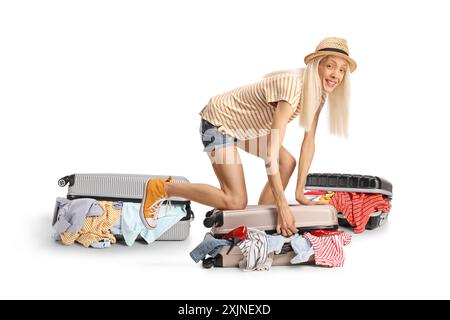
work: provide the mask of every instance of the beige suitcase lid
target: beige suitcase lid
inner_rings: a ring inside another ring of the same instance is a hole
[[[249,205],[246,209],[240,210],[215,210],[213,214],[214,222],[211,232],[214,234],[225,234],[234,229],[240,226],[245,226],[265,231],[273,231],[276,229],[277,213],[277,209],[275,205]],[[296,221],[295,225],[299,230],[312,229],[334,228],[338,226],[337,210],[332,206],[328,205],[318,205],[308,206],[297,204],[289,205]]]

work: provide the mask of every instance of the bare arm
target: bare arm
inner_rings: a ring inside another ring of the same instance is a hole
[[[277,232],[285,236],[289,236],[297,232],[294,218],[291,212],[284,194],[284,191],[279,171],[279,151],[284,138],[287,124],[289,119],[292,114],[292,108],[290,104],[285,101],[279,101],[273,116],[272,130],[267,145],[267,153],[265,156],[266,166],[269,184],[277,204]]]
[[[307,205],[316,204],[320,204],[320,203],[307,200],[304,195],[304,188],[306,181],[307,175],[309,171],[310,166],[312,162],[315,150],[315,135],[317,127],[319,116],[323,106],[322,104],[317,111],[313,120],[310,130],[305,132],[301,148],[298,170],[297,183],[295,195],[296,199],[299,203]]]
[[[264,156],[269,183],[275,199],[277,203],[282,203],[286,201],[280,175],[279,170],[279,150],[281,147],[289,118],[292,114],[292,109],[289,103],[285,101],[280,101],[278,103],[273,116],[273,121],[267,145],[267,150]]]

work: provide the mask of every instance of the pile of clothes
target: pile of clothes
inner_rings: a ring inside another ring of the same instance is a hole
[[[159,214],[158,223],[154,229],[146,229],[139,216],[140,203],[116,201],[118,202],[106,201],[99,201],[89,198],[84,198],[72,200],[57,197],[55,206],[54,219],[52,224],[55,230],[54,238],[66,245],[71,245],[77,242],[87,248],[107,248],[116,242],[116,236],[122,236],[127,246],[132,246],[138,237],[142,238],[149,244],[156,240],[164,233],[186,216],[186,208],[181,205],[162,205]]]
[[[327,203],[335,207],[337,211],[342,213],[347,221],[354,229],[355,234],[364,232],[371,215],[377,211],[390,212],[391,206],[386,196],[382,194],[355,192],[342,192],[320,191],[312,190],[305,192],[305,195],[309,200]]]
[[[345,259],[343,247],[347,245],[351,242],[351,235],[341,230],[317,230],[300,234],[295,234],[289,237],[285,237],[278,234],[269,235],[262,231],[244,226],[240,226],[220,238],[216,238],[212,233],[206,233],[204,239],[195,249],[190,252],[190,256],[196,263],[203,260],[216,257],[222,250],[226,246],[230,246],[227,255],[235,245],[240,248],[242,259],[239,263],[240,269],[244,271],[268,271],[273,263],[274,255],[281,254],[285,254],[290,251],[294,251],[295,255],[290,261],[291,264],[298,264],[311,262],[321,266],[332,267],[342,267]]]

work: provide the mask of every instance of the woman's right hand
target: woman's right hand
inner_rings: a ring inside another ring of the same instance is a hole
[[[297,202],[298,202],[303,205],[322,205],[327,204],[326,202],[318,201],[313,201],[309,200],[305,197],[303,192],[297,192],[296,194],[296,198]]]
[[[276,229],[278,233],[282,234],[283,236],[288,237],[298,232],[297,228],[295,226],[295,219],[288,204],[283,204],[281,205],[277,205],[278,212],[277,219],[277,225]]]

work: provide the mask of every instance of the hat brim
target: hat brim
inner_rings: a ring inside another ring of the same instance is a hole
[[[337,56],[342,58],[346,60],[349,64],[350,72],[352,72],[357,68],[357,64],[356,63],[353,59],[346,55],[338,52],[334,52],[325,51],[321,52],[315,52],[308,55],[304,58],[305,65],[306,64],[307,64],[312,60],[317,57],[322,56],[329,56],[329,55],[333,56]]]

